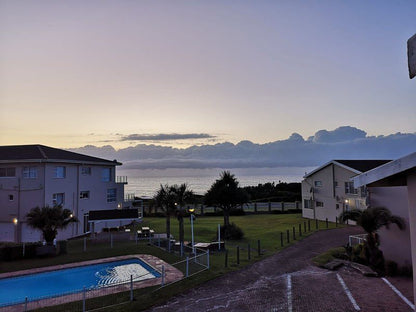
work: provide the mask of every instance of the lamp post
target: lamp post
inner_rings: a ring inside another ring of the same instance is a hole
[[[189,208],[188,211],[190,214],[191,230],[191,240],[192,250],[193,254],[195,254],[194,239],[194,235],[193,224],[194,216],[193,211],[194,213],[194,208]]]
[[[15,216],[12,220],[12,221],[14,225],[14,238],[15,242],[18,242],[18,220]]]

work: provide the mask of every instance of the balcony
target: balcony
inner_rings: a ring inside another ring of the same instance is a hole
[[[127,180],[127,176],[116,176],[116,183],[124,184],[128,184]]]

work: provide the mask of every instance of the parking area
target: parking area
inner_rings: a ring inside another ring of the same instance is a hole
[[[237,272],[232,272],[173,298],[165,304],[151,309],[151,311],[287,311],[387,311],[396,312],[414,311],[412,279],[400,277],[386,279],[370,277],[366,277],[349,267],[343,267],[337,271],[330,271],[316,267],[311,263],[311,259],[316,255],[330,248],[343,245],[348,239],[348,235],[360,233],[360,229],[356,227],[345,228],[318,232],[275,255],[256,263]]]

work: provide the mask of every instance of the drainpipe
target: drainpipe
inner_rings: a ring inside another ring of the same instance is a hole
[[[18,244],[21,240],[21,222],[22,222],[20,213],[21,207],[21,181],[19,177],[18,180],[18,196],[17,215],[17,223],[15,227],[16,227],[16,241]]]
[[[79,177],[80,179],[79,170],[79,165],[77,165],[77,194],[76,192],[77,200],[75,201],[76,205],[76,218],[77,216],[78,220],[82,220],[81,219],[79,215],[79,188],[80,190],[79,184],[80,182]],[[76,235],[80,234],[79,233],[79,222],[77,222],[75,223],[76,231]]]

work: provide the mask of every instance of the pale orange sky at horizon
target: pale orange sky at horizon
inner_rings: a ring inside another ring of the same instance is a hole
[[[329,130],[348,125],[364,130],[371,136],[416,132],[415,81],[408,78],[407,67],[406,42],[416,31],[416,1],[366,3],[355,1],[286,2],[280,1],[174,1],[46,1],[0,1],[0,145],[41,144],[64,148],[78,147],[90,144],[98,146],[109,145],[120,148],[142,144],[156,144],[179,147],[226,142],[237,143],[242,140],[263,143],[286,139],[295,132],[307,138],[323,128]],[[147,135],[184,135],[184,140],[123,140],[133,134],[143,138]]]

